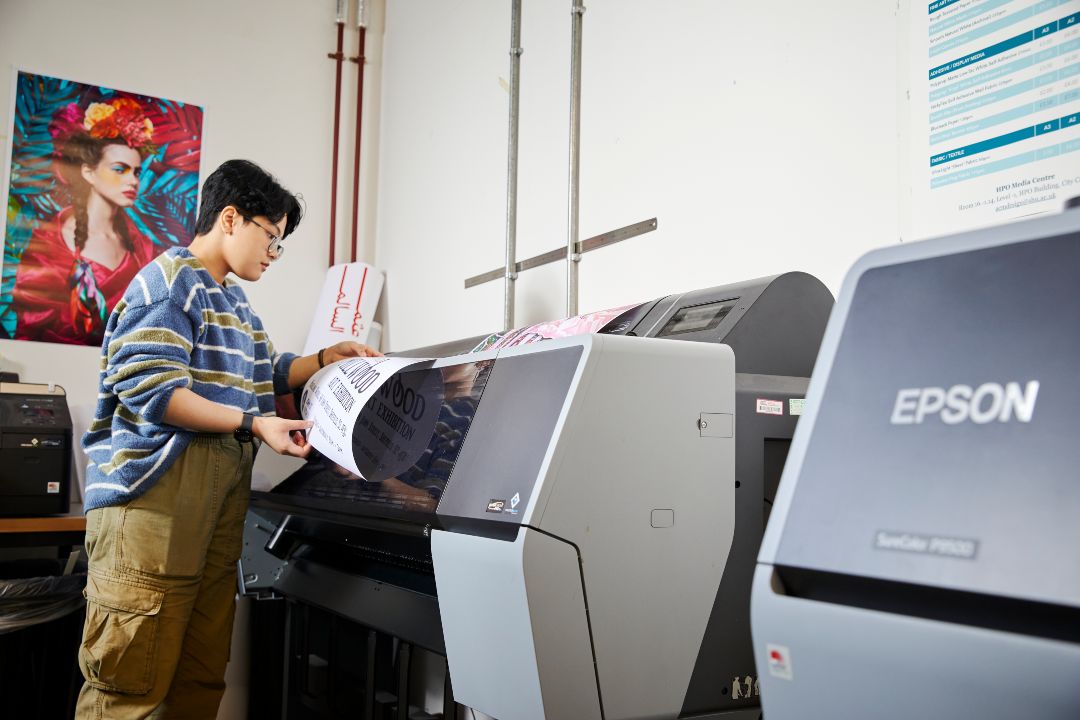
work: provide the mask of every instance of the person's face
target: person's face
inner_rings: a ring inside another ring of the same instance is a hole
[[[92,168],[84,164],[82,170],[83,177],[90,185],[93,191],[115,206],[125,208],[133,205],[138,195],[141,172],[141,155],[134,149],[122,144],[110,144],[105,147],[101,161]]]
[[[264,216],[255,216],[248,221],[230,208],[226,208],[232,215],[232,236],[225,244],[225,255],[231,271],[242,279],[250,281],[258,280],[276,258],[275,254],[270,252],[269,248],[275,236],[279,237],[283,234],[287,221],[287,216],[283,216],[276,224]]]

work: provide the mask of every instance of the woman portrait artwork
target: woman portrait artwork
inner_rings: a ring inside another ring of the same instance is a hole
[[[169,247],[189,244],[193,234],[201,136],[202,109],[193,106],[19,72],[0,304],[0,337],[84,345],[101,345],[107,316],[139,269]]]

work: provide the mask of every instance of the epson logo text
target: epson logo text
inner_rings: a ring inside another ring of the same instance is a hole
[[[1018,382],[1008,382],[1004,385],[996,383],[985,383],[975,388],[960,383],[949,388],[934,387],[902,389],[898,391],[890,422],[896,425],[919,424],[929,417],[938,416],[943,423],[954,425],[969,421],[978,424],[1016,420],[1025,423],[1031,422],[1036,403],[1039,387],[1038,380],[1030,380],[1023,386]]]

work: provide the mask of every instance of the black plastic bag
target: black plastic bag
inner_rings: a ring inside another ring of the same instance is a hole
[[[0,634],[8,633],[61,618],[82,608],[86,604],[82,593],[86,583],[85,573],[68,575],[19,579],[0,580]]]

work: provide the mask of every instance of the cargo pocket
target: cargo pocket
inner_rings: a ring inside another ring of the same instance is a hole
[[[158,616],[165,593],[137,581],[121,578],[96,576],[91,574],[88,578],[85,594],[87,601],[87,612],[83,641],[79,651],[79,661],[82,672],[88,684],[99,689],[130,694],[146,694],[152,687],[154,678]]]

